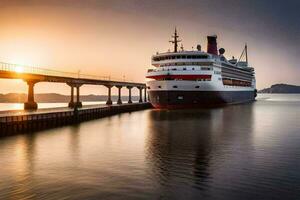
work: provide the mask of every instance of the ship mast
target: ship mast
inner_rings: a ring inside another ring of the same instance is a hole
[[[179,35],[177,33],[177,29],[175,28],[174,36],[173,34],[172,37],[173,38],[175,39],[168,41],[173,44],[174,44],[174,52],[177,52],[178,47],[178,43],[182,41],[178,39],[179,37]]]
[[[246,62],[248,66],[248,59],[247,46],[247,42],[245,45],[245,52]]]

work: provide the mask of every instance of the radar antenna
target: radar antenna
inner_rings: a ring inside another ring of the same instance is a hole
[[[178,39],[179,37],[178,33],[177,35],[177,30],[175,26],[175,31],[173,36],[172,34],[172,38],[174,38],[174,39],[169,41],[170,43],[174,44],[174,52],[177,52],[178,44],[178,43],[182,41]]]
[[[182,52],[183,50],[184,52],[184,47],[182,43],[180,48]]]

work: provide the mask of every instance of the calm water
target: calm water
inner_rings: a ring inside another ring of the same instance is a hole
[[[22,103],[0,103],[0,111],[15,110],[23,110],[24,104]],[[46,108],[52,108],[67,107],[68,105],[68,103],[38,103],[38,107],[41,109]],[[89,101],[91,102],[83,102],[83,105],[90,105],[103,104],[107,103],[105,101],[101,101],[97,102]]]
[[[0,199],[139,199],[276,199],[300,199],[300,95],[263,95],[254,103],[213,109],[164,111],[154,110],[149,110],[119,115],[87,122],[74,126],[70,126],[39,132],[35,134],[10,137],[0,139]]]

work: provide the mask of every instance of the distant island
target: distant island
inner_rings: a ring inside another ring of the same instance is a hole
[[[68,95],[63,95],[55,93],[45,93],[41,94],[35,94],[35,101],[41,103],[66,103],[70,101],[70,96]],[[7,94],[0,94],[0,103],[22,103],[27,101],[27,94],[21,93],[9,93]],[[107,100],[107,96],[105,95],[81,95],[80,98],[81,101],[105,101]],[[113,101],[117,101],[118,97],[116,95],[112,95],[112,99]],[[136,101],[140,98],[137,96],[132,96],[132,101]],[[129,100],[127,96],[122,96],[122,99],[124,102]],[[76,97],[77,96],[75,96],[74,101]]]
[[[300,93],[300,86],[285,84],[275,84],[273,85],[269,88],[268,88],[263,89],[257,92],[261,93],[292,93],[290,94]]]

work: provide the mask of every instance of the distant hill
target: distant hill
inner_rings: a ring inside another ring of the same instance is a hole
[[[43,94],[35,94],[35,101],[41,103],[62,103],[69,102],[70,100],[70,96],[53,93],[45,93]],[[0,94],[0,103],[21,103],[26,102],[27,98],[27,94],[21,93],[10,93],[6,94]],[[81,95],[80,98],[81,101],[105,101],[107,100],[107,96],[105,95]],[[125,96],[121,96],[123,101],[127,101],[129,97]],[[137,96],[133,96],[131,100],[137,101],[139,98]],[[112,98],[113,101],[116,101],[118,97],[114,95]],[[74,99],[75,101],[76,96],[76,94]]]
[[[263,89],[257,92],[261,93],[300,93],[300,86],[291,85],[285,84],[275,84],[273,85],[269,88],[268,88]]]

